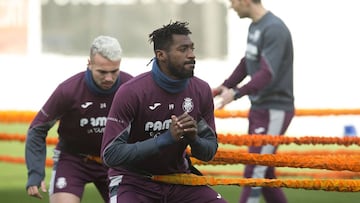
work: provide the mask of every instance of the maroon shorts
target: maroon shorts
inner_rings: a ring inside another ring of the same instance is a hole
[[[107,168],[103,165],[95,161],[90,160],[78,155],[74,155],[58,151],[60,150],[54,150],[54,165],[51,177],[49,191],[50,196],[52,193],[64,192],[73,194],[77,196],[81,199],[86,185],[88,183],[93,183],[99,191],[101,195],[105,202],[109,202],[109,196],[107,172]]]
[[[200,203],[204,202],[219,203],[226,203],[226,201],[222,198],[220,194],[208,186],[200,186],[178,185],[155,182],[148,178],[141,177],[125,176],[118,176],[114,177],[111,177],[110,189],[111,193],[110,202],[113,203],[136,203],[140,202],[153,203],[179,203],[177,202],[186,203]]]
[[[257,110],[251,109],[249,115],[249,134],[264,134],[268,136],[275,135],[284,135],[292,120],[294,116],[294,111],[287,111],[272,109],[265,109]],[[273,203],[286,203],[287,201],[284,193],[281,188],[262,187],[243,187],[241,197],[239,202],[243,203],[251,201],[257,202],[262,194],[264,196],[265,202]],[[275,168],[271,166],[249,165],[245,166],[244,176],[247,178],[259,178],[276,179]],[[249,146],[249,153],[270,154],[274,154],[277,150],[277,146],[269,145],[262,146]]]

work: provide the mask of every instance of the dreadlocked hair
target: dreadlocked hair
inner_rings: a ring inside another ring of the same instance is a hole
[[[187,35],[191,34],[191,32],[187,26],[190,24],[187,22],[181,22],[177,21],[175,22],[171,22],[167,25],[163,25],[163,27],[156,30],[149,34],[149,39],[150,43],[153,42],[154,47],[154,51],[157,50],[167,50],[170,46],[172,42],[172,35],[174,34]]]

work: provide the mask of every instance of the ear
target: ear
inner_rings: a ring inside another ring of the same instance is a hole
[[[156,57],[159,61],[163,61],[167,60],[167,55],[164,50],[156,50],[155,53]]]
[[[87,66],[90,71],[92,69],[91,64],[91,60],[89,58],[88,61]]]

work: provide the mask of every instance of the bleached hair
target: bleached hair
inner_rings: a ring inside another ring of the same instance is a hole
[[[117,39],[109,36],[105,36],[101,35],[101,36],[96,37],[93,42],[90,49],[90,58],[92,61],[94,54],[99,54],[104,57],[110,60],[111,61],[117,61],[121,60],[122,53],[122,49]]]

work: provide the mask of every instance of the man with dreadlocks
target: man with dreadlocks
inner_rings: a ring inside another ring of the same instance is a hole
[[[149,37],[154,46],[154,56],[151,71],[141,74],[128,83],[123,85],[116,93],[108,117],[101,150],[103,162],[109,167],[110,189],[111,202],[144,202],[148,203],[183,202],[208,202],[219,203],[226,202],[220,195],[208,186],[195,186],[172,184],[157,182],[150,178],[154,175],[161,175],[181,173],[191,173],[190,165],[186,158],[186,148],[190,146],[192,156],[203,161],[210,161],[214,156],[218,147],[214,118],[214,108],[211,89],[206,82],[194,76],[195,59],[194,50],[194,45],[189,36],[191,32],[188,28],[188,23],[175,21],[168,24],[152,32]]]

